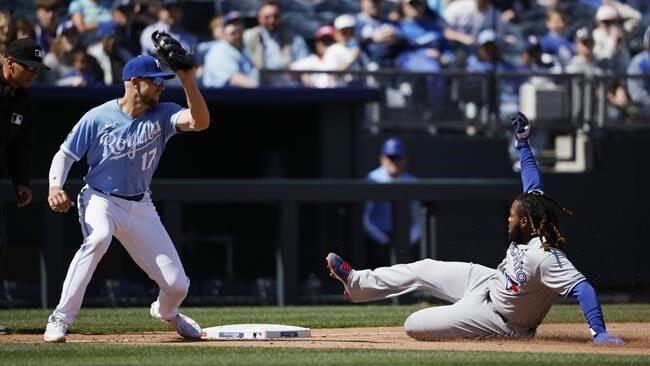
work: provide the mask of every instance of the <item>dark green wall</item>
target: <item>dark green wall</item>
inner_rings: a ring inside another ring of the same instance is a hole
[[[168,178],[360,178],[376,165],[378,148],[387,134],[371,135],[361,129],[359,101],[341,98],[327,102],[314,96],[311,100],[300,100],[298,96],[283,100],[271,93],[250,101],[231,99],[210,101],[212,125],[207,132],[174,137],[169,144],[156,176]],[[545,175],[546,191],[574,210],[576,217],[563,219],[570,257],[597,287],[640,293],[650,288],[650,278],[645,274],[649,215],[647,209],[650,203],[647,188],[650,184],[649,157],[645,150],[650,133],[621,133],[600,135],[595,141],[596,162],[594,170],[586,173]],[[277,242],[277,211],[273,206],[258,204],[183,205],[184,229],[205,233],[230,234],[235,238],[235,273],[241,279],[274,276],[274,249]],[[412,133],[402,135],[410,150],[412,172],[421,177],[461,177],[516,178],[507,155],[505,140],[463,136],[439,137]],[[506,244],[507,211],[510,201],[487,205],[482,203],[446,204],[436,206],[438,229],[438,255],[440,259],[472,261],[495,267],[502,257]],[[351,254],[354,244],[350,237],[355,215],[348,204],[307,205],[301,209],[301,277],[312,275],[326,279],[322,258],[329,249]],[[1,276],[38,282],[38,252],[43,238],[41,228],[45,207],[41,202],[25,210],[16,210],[11,203],[5,203],[11,245]],[[34,178],[46,178],[51,157],[77,119],[89,108],[99,103],[92,94],[73,102],[65,96],[51,102],[39,97],[38,121],[35,128]],[[217,249],[190,247],[177,242],[190,276],[200,279],[210,274],[223,274],[222,254]],[[98,287],[102,278],[123,275],[143,282],[147,279],[118,245],[114,245],[100,265],[93,284]],[[76,216],[69,214],[64,219],[66,242],[63,260],[68,263],[81,240]],[[71,173],[72,178],[83,176],[83,165],[78,163]]]

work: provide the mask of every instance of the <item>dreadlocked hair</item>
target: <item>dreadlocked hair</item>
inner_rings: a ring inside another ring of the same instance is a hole
[[[516,200],[520,203],[520,210],[519,215],[528,219],[531,224],[532,232],[533,236],[540,236],[544,250],[547,251],[552,247],[565,251],[565,238],[560,230],[557,216],[554,208],[558,208],[568,216],[573,216],[573,212],[562,206],[558,201],[547,195],[539,191],[534,191],[523,193],[518,196]]]

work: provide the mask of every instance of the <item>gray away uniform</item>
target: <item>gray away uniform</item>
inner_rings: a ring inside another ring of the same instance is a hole
[[[351,272],[345,287],[353,302],[363,302],[395,297],[417,290],[425,291],[437,298],[451,302],[452,305],[432,307],[418,311],[409,316],[404,325],[407,335],[422,340],[432,340],[450,338],[481,338],[497,336],[518,337],[534,337],[536,329],[550,309],[557,295],[567,296],[574,286],[586,278],[573,265],[562,251],[554,248],[545,252],[540,239],[535,237],[526,244],[510,244],[505,257],[496,270],[478,264],[459,262],[447,262],[427,259],[411,263],[378,268],[374,270],[356,270]]]

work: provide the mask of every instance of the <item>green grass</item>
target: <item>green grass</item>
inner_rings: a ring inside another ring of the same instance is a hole
[[[183,308],[183,312],[191,316],[205,327],[227,324],[254,323],[267,323],[290,324],[314,328],[387,326],[401,326],[410,313],[429,306],[426,303],[421,305],[397,306],[365,305],[271,307],[205,307]],[[71,327],[71,332],[82,333],[116,333],[140,331],[156,331],[167,330],[166,325],[160,322],[152,321],[148,313],[148,308],[82,308],[77,320]],[[43,331],[49,311],[38,309],[0,309],[0,324],[7,325],[16,333],[39,333]],[[650,304],[619,304],[615,305],[604,305],[603,309],[607,322],[650,322]],[[578,305],[554,305],[544,323],[585,323],[584,317]]]
[[[405,351],[342,349],[325,350],[318,349],[262,348],[238,347],[205,347],[189,342],[172,346],[70,343],[66,344],[16,344],[0,343],[0,365],[212,365],[419,365],[570,365],[650,365],[650,357],[588,354],[562,354],[438,351]],[[404,306],[375,306],[369,305],[274,307],[231,307],[183,308],[184,312],[193,317],[205,327],[226,324],[249,323],[271,323],[290,324],[316,328],[377,326],[400,326],[410,313],[427,306],[427,304]],[[169,330],[164,323],[150,320],[147,307],[106,309],[84,308],[71,328],[71,333],[117,333]],[[50,311],[37,309],[1,309],[0,324],[8,325],[14,333],[41,334]],[[644,304],[603,305],[607,322],[650,322],[650,305]],[[577,305],[554,305],[544,323],[572,322],[585,324],[582,313]]]
[[[146,346],[124,345],[82,344],[60,344],[2,345],[0,353],[0,365],[137,365],[317,365],[468,365],[493,365],[497,366],[514,365],[649,365],[650,361],[647,357],[633,356],[542,354],[491,352],[423,351],[353,350],[331,349],[250,348],[185,346]]]

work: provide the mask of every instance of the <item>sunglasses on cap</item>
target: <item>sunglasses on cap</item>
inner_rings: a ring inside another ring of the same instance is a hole
[[[139,79],[147,80],[151,81],[154,85],[159,87],[160,86],[164,85],[165,79],[162,77],[142,77]]]

